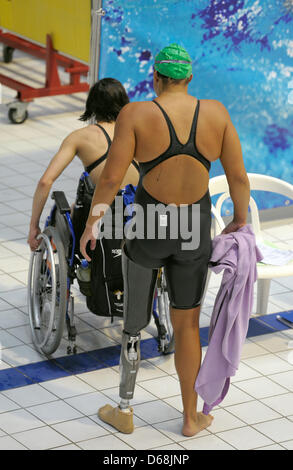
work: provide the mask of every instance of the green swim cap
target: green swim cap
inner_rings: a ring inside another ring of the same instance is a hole
[[[164,48],[156,55],[154,68],[161,74],[174,79],[182,79],[187,78],[191,75],[192,71],[192,62],[190,57],[187,51],[182,47],[174,43]]]

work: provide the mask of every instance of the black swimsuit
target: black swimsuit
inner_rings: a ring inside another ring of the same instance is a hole
[[[170,144],[167,150],[153,160],[139,164],[140,172],[140,178],[136,193],[135,202],[143,207],[143,235],[132,239],[127,232],[124,250],[126,255],[134,262],[146,268],[156,269],[163,267],[166,277],[170,301],[173,308],[188,309],[193,308],[199,305],[203,294],[211,251],[211,203],[209,190],[197,201],[192,204],[183,206],[167,205],[156,199],[147,192],[143,186],[143,177],[156,166],[174,156],[181,155],[189,155],[202,163],[209,172],[211,163],[196,149],[196,130],[200,103],[198,99],[187,144],[180,143],[170,119],[158,102],[153,101],[161,110],[168,125],[170,136]],[[147,208],[151,205],[157,209],[151,220]],[[152,280],[151,285],[146,285],[145,289],[153,289],[154,285]],[[148,236],[152,232],[152,237]]]

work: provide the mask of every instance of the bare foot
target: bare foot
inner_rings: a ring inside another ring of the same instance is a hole
[[[189,437],[193,436],[209,426],[210,426],[213,420],[214,419],[212,415],[205,415],[201,412],[199,412],[198,411],[196,420],[188,419],[189,420],[184,419],[184,424],[182,430],[182,434]]]

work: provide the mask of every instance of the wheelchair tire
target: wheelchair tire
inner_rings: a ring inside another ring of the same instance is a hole
[[[32,253],[30,263],[28,281],[28,309],[33,342],[37,350],[47,356],[55,352],[60,343],[63,333],[65,322],[67,303],[67,264],[64,247],[59,235],[55,227],[49,226],[38,236],[42,240],[38,250]]]

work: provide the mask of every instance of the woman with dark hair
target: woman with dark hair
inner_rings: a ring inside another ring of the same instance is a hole
[[[31,250],[37,249],[39,242],[36,238],[40,232],[39,221],[45,204],[54,182],[76,156],[80,159],[85,169],[90,175],[91,179],[95,185],[98,183],[113,138],[115,126],[115,122],[120,111],[129,101],[127,94],[122,84],[117,80],[113,78],[105,78],[100,80],[90,89],[86,103],[86,107],[85,112],[81,115],[80,120],[87,121],[92,118],[96,120],[95,124],[90,124],[69,134],[63,141],[58,151],[51,161],[48,167],[40,179],[34,195],[28,240]],[[134,165],[131,165],[128,170],[121,184],[121,188],[128,184],[136,185],[138,181],[138,172]]]

